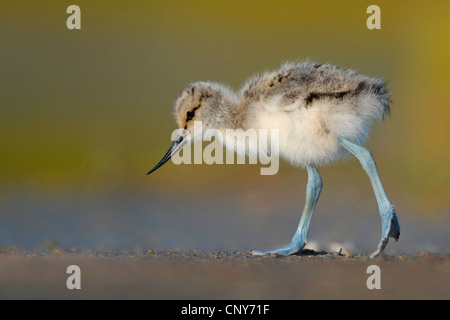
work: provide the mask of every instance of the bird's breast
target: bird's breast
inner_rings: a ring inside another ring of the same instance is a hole
[[[332,131],[327,121],[332,119],[326,116],[321,108],[305,108],[294,106],[281,111],[268,108],[261,109],[255,117],[249,127],[257,130],[266,129],[270,136],[274,136],[273,131],[278,132],[278,136],[279,156],[296,165],[305,166],[309,164],[324,164],[333,161],[342,156],[342,151],[337,141],[337,137]]]

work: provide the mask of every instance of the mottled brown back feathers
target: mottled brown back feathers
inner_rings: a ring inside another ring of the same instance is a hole
[[[364,95],[376,95],[383,101],[384,111],[385,114],[389,112],[389,101],[385,83],[383,81],[365,76],[348,69],[326,64],[317,64],[309,62],[302,63],[291,63],[283,65],[279,70],[273,72],[269,72],[250,80],[242,90],[242,96],[246,104],[259,100],[266,101],[272,97],[277,96],[281,96],[281,105],[291,105],[296,102],[301,101],[304,107],[309,107],[319,100],[332,100],[338,102],[347,99],[353,99],[357,104],[357,99]]]

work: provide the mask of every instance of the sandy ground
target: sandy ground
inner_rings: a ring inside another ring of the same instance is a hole
[[[209,252],[189,251],[157,252],[150,250],[138,253],[122,252],[108,252],[98,253],[76,249],[69,251],[56,250],[51,252],[33,251],[26,252],[13,249],[3,249],[0,255],[0,298],[5,299],[447,299],[450,299],[450,255],[420,253],[416,255],[386,256],[372,260],[362,255],[330,253],[307,250],[303,254],[288,257],[274,256],[255,257],[246,252]],[[66,286],[66,268],[74,264],[81,268],[81,290],[68,290]],[[367,277],[367,266],[376,264],[381,269],[381,290],[369,290],[366,285]]]

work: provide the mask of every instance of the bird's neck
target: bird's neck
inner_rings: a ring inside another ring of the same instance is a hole
[[[208,127],[224,131],[227,129],[233,129],[233,130],[241,128],[241,121],[240,106],[238,98],[233,94],[228,94],[222,98],[214,107],[215,110],[211,113],[215,116],[211,120],[207,125]]]

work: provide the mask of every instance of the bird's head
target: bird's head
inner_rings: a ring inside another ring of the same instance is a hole
[[[157,165],[146,174],[149,174],[159,168],[186,145],[202,138],[202,132],[208,129],[219,129],[226,128],[231,121],[233,107],[237,102],[236,96],[228,89],[220,85],[208,82],[197,82],[191,84],[180,93],[176,101],[174,111],[175,118],[178,129],[178,133],[168,151]]]

